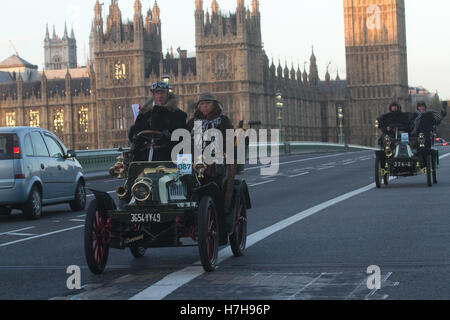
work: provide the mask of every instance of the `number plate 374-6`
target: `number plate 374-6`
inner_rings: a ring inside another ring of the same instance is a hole
[[[161,215],[159,214],[131,214],[131,223],[161,223]]]
[[[394,167],[401,168],[411,168],[413,166],[411,162],[394,162]]]

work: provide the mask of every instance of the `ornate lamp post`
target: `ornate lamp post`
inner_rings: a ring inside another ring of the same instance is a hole
[[[344,112],[342,107],[341,106],[337,106],[336,111],[337,123],[339,131],[339,139],[338,143],[341,144],[345,144],[345,137],[343,129],[344,127]]]
[[[283,140],[282,129],[282,122],[283,118],[282,115],[282,111],[284,106],[282,93],[279,91],[277,91],[275,99],[275,107],[278,112],[278,118],[277,116],[279,130],[280,134],[280,144]]]

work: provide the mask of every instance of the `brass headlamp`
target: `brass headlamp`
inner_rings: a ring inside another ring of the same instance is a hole
[[[421,148],[425,148],[425,137],[423,133],[420,133],[418,137],[419,147]]]
[[[393,156],[393,152],[391,148],[392,142],[390,137],[388,136],[386,136],[384,140],[385,149],[385,153],[388,158],[391,158]]]
[[[147,178],[141,178],[136,180],[138,181],[132,186],[131,190],[132,194],[135,198],[137,201],[142,202],[149,200],[151,198],[153,189],[153,182],[151,179]]]

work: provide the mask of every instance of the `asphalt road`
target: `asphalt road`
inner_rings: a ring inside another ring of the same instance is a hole
[[[148,250],[145,258],[136,261],[129,251],[111,250],[105,275],[93,276],[88,269],[84,258],[83,239],[85,212],[71,212],[68,205],[45,207],[42,220],[29,222],[18,211],[7,217],[0,217],[0,299],[167,299],[172,300],[247,299],[280,300],[339,299],[450,299],[450,214],[446,197],[450,189],[450,149],[441,149],[441,162],[438,185],[428,189],[425,175],[393,180],[389,186],[377,191],[374,185],[374,153],[369,151],[350,153],[292,156],[282,158],[279,175],[272,177],[261,177],[259,168],[250,166],[246,169],[244,177],[249,184],[253,207],[248,213],[248,248],[243,258],[232,258],[228,248],[221,248],[222,260],[216,273],[205,274],[200,266],[197,248],[163,249]],[[81,267],[81,290],[69,290],[66,283],[69,276],[66,271],[71,264]],[[381,286],[379,290],[367,287],[368,266],[379,266]],[[105,179],[90,182],[87,187],[112,192],[121,181]]]

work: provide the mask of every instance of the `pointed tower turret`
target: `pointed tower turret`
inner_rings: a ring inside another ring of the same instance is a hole
[[[50,39],[49,31],[48,26],[48,22],[46,25],[46,30],[45,41],[49,41]]]
[[[218,15],[219,11],[219,6],[217,0],[213,0],[211,7],[212,15],[215,16],[213,15]]]
[[[67,25],[65,21],[64,34],[63,39],[68,39],[68,36]]]
[[[140,0],[136,0],[134,6],[134,20],[133,18],[134,32],[137,33],[142,33],[143,29],[143,25],[142,6]]]
[[[160,24],[161,20],[160,19],[160,9],[158,5],[156,0],[155,0],[154,5],[152,11],[152,23],[156,24]]]
[[[96,3],[94,11],[95,11],[94,24],[94,29],[97,34],[103,34],[103,23],[102,12],[102,8],[99,2],[99,0],[97,0]]]
[[[313,87],[317,87],[319,82],[319,77],[318,72],[317,61],[316,57],[314,53],[314,47],[312,50],[312,54],[310,60],[310,68],[309,81],[311,86]]]
[[[57,38],[56,33],[55,25],[53,25],[53,32],[52,39],[56,39]]]

